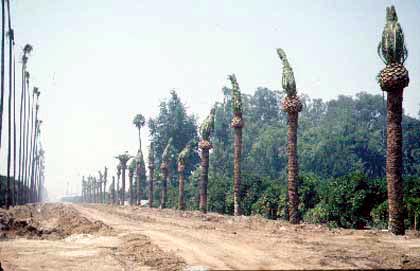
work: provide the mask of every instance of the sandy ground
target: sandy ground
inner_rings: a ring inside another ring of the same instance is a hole
[[[5,270],[180,270],[233,269],[358,269],[397,268],[420,268],[420,236],[410,231],[406,236],[394,236],[386,232],[335,229],[331,230],[321,225],[291,225],[283,221],[273,221],[255,217],[234,217],[215,214],[202,214],[198,212],[185,212],[125,206],[91,205],[44,205],[47,209],[41,218],[44,221],[37,226],[48,234],[21,236],[11,234],[0,242],[0,260]],[[59,227],[57,220],[68,224],[65,230],[58,230],[60,234],[53,235],[51,229]]]

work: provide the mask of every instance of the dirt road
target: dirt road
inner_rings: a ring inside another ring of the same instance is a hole
[[[280,221],[272,221],[256,217],[234,217],[211,214],[204,215],[197,212],[185,212],[124,206],[84,205],[68,205],[62,208],[70,208],[76,210],[79,216],[86,218],[90,221],[101,221],[113,230],[88,234],[72,234],[61,240],[35,240],[19,239],[0,242],[0,260],[10,266],[11,270],[92,270],[92,268],[103,270],[160,270],[205,269],[289,269],[407,268],[420,267],[420,239],[411,232],[408,236],[397,237],[383,231],[330,230],[322,225],[293,225]],[[35,269],[29,267],[40,266],[41,261],[43,266]],[[55,269],[47,267],[54,265]]]

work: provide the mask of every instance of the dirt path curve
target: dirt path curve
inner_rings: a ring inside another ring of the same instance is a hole
[[[140,234],[145,235],[162,250],[174,253],[184,259],[188,266],[202,266],[212,269],[285,269],[368,268],[395,268],[420,266],[420,239],[416,237],[396,237],[387,233],[377,232],[345,230],[331,231],[323,227],[312,225],[291,225],[287,223],[247,217],[237,218],[213,214],[203,215],[192,212],[184,212],[123,206],[75,205],[76,209],[84,216],[93,220],[100,220],[111,226],[118,232],[128,234]]]

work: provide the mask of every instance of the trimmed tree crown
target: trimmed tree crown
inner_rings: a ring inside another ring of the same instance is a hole
[[[283,49],[279,48],[277,50],[278,55],[281,60],[283,64],[282,82],[282,86],[288,97],[292,97],[297,95],[296,84],[293,70],[288,61],[287,58],[286,54]]]
[[[242,105],[241,94],[238,82],[237,81],[235,74],[231,74],[233,75],[229,75],[228,78],[231,82],[232,86],[232,99],[233,109],[234,113],[242,113]]]
[[[120,162],[121,167],[126,166],[127,162],[134,156],[129,155],[127,151],[123,154],[121,154],[115,157],[115,158],[119,160]]]
[[[170,138],[169,138],[168,142],[163,152],[162,157],[162,163],[168,163],[171,158],[171,157],[173,153],[173,147],[172,143],[173,141],[172,137]]]
[[[395,63],[399,64],[403,64],[407,58],[408,54],[408,51],[406,47],[403,31],[398,21],[398,17],[394,6],[386,7],[386,23],[382,34],[382,38],[378,45],[377,52],[382,61],[387,65]]]
[[[203,140],[209,140],[212,132],[213,132],[214,128],[215,109],[215,107],[213,107],[210,112],[210,113],[203,122],[201,126],[200,127],[200,133]]]

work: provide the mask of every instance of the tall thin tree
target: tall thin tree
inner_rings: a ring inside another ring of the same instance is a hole
[[[24,155],[25,141],[24,139],[26,135],[26,85],[26,74],[27,64],[29,56],[33,49],[33,48],[30,44],[26,44],[23,49],[22,62],[22,71],[21,78],[22,76],[21,89],[20,109],[19,124],[19,153],[18,176],[18,181],[19,187],[18,185],[19,194],[18,192],[20,203],[25,203],[26,201],[24,193],[25,190],[24,187],[23,173]]]
[[[7,166],[6,189],[5,202],[6,200],[6,208],[8,209],[10,205],[14,205],[14,199],[15,201],[14,192],[14,181],[15,177],[13,175],[13,184],[11,178],[11,167],[12,163],[11,159],[12,155],[12,103],[14,82],[13,81],[13,55],[14,37],[14,33],[11,24],[10,2],[11,1],[7,0],[8,26],[9,50],[8,58],[9,70],[8,74],[9,76],[8,88],[9,86],[8,99],[8,135]]]
[[[141,114],[137,114],[133,120],[133,124],[137,127],[138,131],[139,141],[139,149],[137,153],[137,157],[136,159],[137,163],[136,168],[136,192],[135,194],[136,204],[140,204],[141,198],[141,180],[143,175],[142,168],[143,166],[144,168],[144,162],[142,150],[141,137],[141,129],[145,124],[145,119],[143,115]]]
[[[200,131],[201,139],[199,143],[199,147],[201,150],[201,164],[200,187],[199,192],[200,196],[200,200],[199,207],[202,212],[207,213],[207,193],[208,179],[209,157],[209,152],[212,147],[210,138],[212,131],[213,133],[214,126],[215,108],[213,107],[210,112],[209,116],[206,118],[200,127]]]
[[[241,164],[242,142],[242,129],[244,126],[244,121],[242,115],[242,102],[240,89],[235,75],[233,74],[228,77],[232,84],[232,103],[234,116],[231,122],[231,125],[234,130],[234,184],[233,182],[234,189],[233,193],[234,207],[234,215],[238,216],[242,214],[241,203],[241,196],[240,192],[241,182]]]
[[[409,82],[409,76],[408,71],[403,64],[407,58],[408,54],[405,43],[404,34],[398,20],[397,14],[394,6],[386,8],[386,23],[383,31],[382,38],[378,46],[378,55],[382,59],[386,66],[378,75],[378,80],[382,90],[387,92],[387,144],[386,173],[388,196],[389,220],[389,230],[396,235],[405,235],[405,230],[404,223],[403,184],[402,173],[403,169],[402,148],[403,139],[402,136],[402,126],[401,126],[403,111],[402,105],[404,88],[408,86]]]
[[[299,112],[302,110],[302,103],[297,95],[296,84],[293,71],[287,59],[285,52],[280,47],[277,51],[278,55],[281,60],[283,65],[282,82],[282,86],[286,94],[286,96],[282,103],[283,109],[288,115],[288,211],[289,221],[294,224],[298,224],[300,219],[298,207],[299,205],[298,186],[298,170],[297,147],[297,139],[298,117]]]

